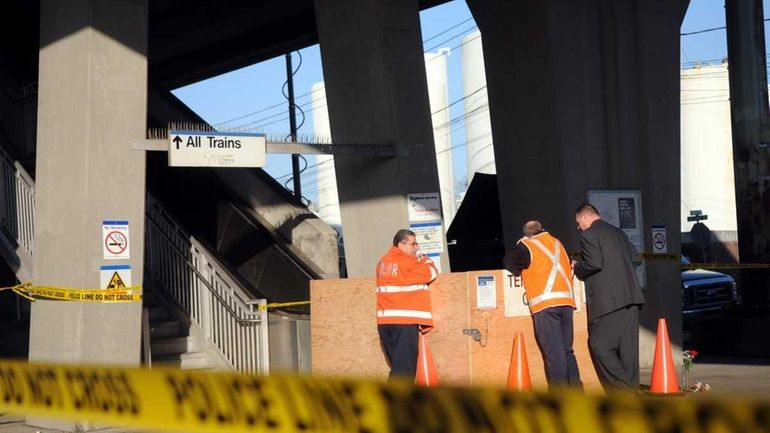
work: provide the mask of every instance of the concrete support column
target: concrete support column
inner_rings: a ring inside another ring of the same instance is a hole
[[[770,259],[770,116],[768,106],[767,78],[763,4],[761,0],[749,1],[730,0],[725,3],[727,26],[731,116],[739,250],[740,261],[744,263],[767,263]],[[753,269],[742,271],[743,299],[747,305],[763,305],[770,299],[768,286],[770,271]]]
[[[332,136],[337,142],[395,142],[409,156],[390,157],[334,156],[342,219],[348,275],[352,277],[371,276],[380,256],[390,244],[395,230],[409,226],[406,195],[410,193],[439,193],[439,187],[424,62],[417,0],[315,0],[315,6]],[[441,257],[443,271],[448,271],[449,263],[444,252]]]
[[[131,150],[131,139],[144,139],[146,128],[147,62],[147,5],[145,0],[100,1],[96,0],[43,0],[41,4],[35,242],[35,284],[82,288],[98,288],[100,284],[100,265],[131,265],[132,285],[142,285],[145,182],[145,157],[143,152]],[[44,362],[136,365],[140,362],[141,302],[105,304],[97,303],[39,301],[33,304],[29,356],[31,361]],[[130,260],[104,260],[103,255],[102,223],[106,220],[128,220]],[[72,431],[72,423],[28,419],[28,423],[47,428]]]
[[[688,1],[648,0],[619,1],[605,0],[533,0],[522,2],[466,0],[482,33],[504,236],[508,247],[520,237],[519,226],[528,219],[538,218],[573,251],[579,247],[573,210],[586,199],[587,189],[639,189],[642,193],[645,245],[651,245],[650,225],[661,224],[667,227],[669,253],[680,252],[679,188],[680,153],[679,148],[679,29]],[[680,287],[679,264],[675,261],[647,262],[647,303],[642,314],[641,365],[652,363],[656,317],[668,317],[673,344],[681,342]]]

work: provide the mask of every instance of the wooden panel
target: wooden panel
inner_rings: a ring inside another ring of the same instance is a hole
[[[534,336],[532,316],[505,317],[503,282],[507,272],[501,270],[467,272],[472,325],[481,331],[483,347],[477,342],[471,346],[472,367],[471,378],[472,383],[477,384],[504,386],[507,381],[514,336],[516,331],[523,331],[529,369],[533,387],[543,389],[547,387],[542,357]],[[587,390],[600,390],[601,388],[588,352],[586,318],[585,311],[577,311],[574,316],[575,333],[573,347],[577,358],[582,380]],[[476,308],[476,278],[480,275],[495,275],[497,284],[497,308],[480,310]]]
[[[380,377],[386,376],[388,369],[381,354],[375,319],[376,304],[375,299],[375,283],[370,279],[339,279],[335,280],[311,280],[311,330],[312,366],[315,373]]]
[[[311,280],[311,339],[313,372],[328,375],[353,375],[386,378],[389,371],[376,329],[376,312],[375,285],[372,279],[343,279],[339,280]],[[428,334],[431,347],[441,380],[458,384],[469,383],[469,344],[463,333],[469,322],[466,281],[465,274],[442,274],[430,287],[435,323],[440,324]]]
[[[531,317],[504,317],[503,271],[496,271],[443,274],[430,286],[436,327],[429,335],[431,346],[442,383],[463,384],[472,383],[502,385],[506,384],[514,333],[517,329],[524,332],[530,371],[534,386],[546,387],[542,359],[534,338]],[[338,280],[317,280],[311,282],[311,323],[312,365],[314,374],[363,376],[385,379],[389,370],[380,346],[376,326],[375,285],[373,279],[342,279]],[[586,389],[600,389],[587,349],[586,317],[584,312],[575,312],[575,340],[574,347]],[[476,294],[475,277],[480,274],[495,274],[497,283],[497,308],[492,310],[476,310]],[[469,324],[481,331],[485,348],[463,333],[463,329],[470,328]]]

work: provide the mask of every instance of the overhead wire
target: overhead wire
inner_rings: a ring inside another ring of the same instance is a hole
[[[212,126],[217,127],[263,113],[285,105],[287,101],[283,101],[276,104],[254,111],[213,124]],[[473,17],[469,17],[457,23],[422,41],[423,44],[435,39],[438,37],[447,33],[468,22],[473,20]],[[323,89],[323,88],[314,89],[295,97],[295,100],[299,100]],[[459,34],[442,42],[441,45],[460,36],[467,31],[467,29]],[[272,118],[276,116],[269,116],[266,118]],[[258,122],[264,120],[263,119],[252,122]],[[475,26],[470,29],[477,28]],[[431,50],[429,48],[426,53]],[[298,51],[300,55],[302,54]]]
[[[716,27],[699,30],[690,32],[680,33],[680,36],[688,36],[700,34],[714,31],[726,29],[726,26],[719,26],[721,27]],[[770,21],[770,17],[762,21],[766,22]]]

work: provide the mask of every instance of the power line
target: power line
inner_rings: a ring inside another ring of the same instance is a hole
[[[455,105],[460,102],[461,102],[470,97],[483,90],[488,86],[485,85],[467,95],[454,101],[448,105],[442,108],[437,110],[430,114],[434,115],[451,107]]]
[[[680,36],[687,36],[700,34],[719,30],[726,29],[726,26],[720,26],[722,27],[717,27],[700,30],[691,32],[681,33],[680,32]]]
[[[458,27],[463,24],[467,23],[469,21],[473,20],[473,17],[470,17],[454,25],[427,39],[423,40],[423,44],[438,37]]]
[[[233,118],[211,125],[216,127],[230,123],[268,111],[286,105],[287,101],[282,101],[282,102]],[[473,16],[468,18],[424,40],[423,43],[428,42],[444,34],[445,34],[466,23],[473,20]],[[294,97],[297,100],[301,99],[323,89],[324,88],[319,88]],[[461,35],[461,34],[445,41],[441,43],[441,45]],[[423,52],[427,52],[435,48],[429,49]],[[475,24],[471,29],[476,28]],[[463,32],[469,31],[467,29]]]
[[[714,31],[726,29],[726,26],[719,26],[721,27],[717,27],[700,30],[691,32],[681,33],[680,32],[680,36],[687,36],[700,34]],[[770,21],[770,18],[766,19],[762,21],[766,22]]]
[[[464,30],[458,34],[435,45],[423,51],[426,53],[431,51],[437,48],[441,47],[448,42],[457,38],[463,36],[476,29],[477,29],[477,25],[473,25],[473,26],[469,28]]]

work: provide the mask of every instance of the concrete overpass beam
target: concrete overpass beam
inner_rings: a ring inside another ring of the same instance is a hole
[[[479,0],[466,0],[482,33],[504,234],[507,245],[512,245],[520,235],[518,227],[527,219],[538,218],[573,251],[579,247],[573,212],[579,203],[585,201],[587,189],[637,189],[642,191],[644,245],[651,246],[651,224],[666,225],[669,252],[679,253],[680,126],[679,105],[679,28],[688,1],[654,0],[613,1],[595,0],[537,0],[518,2]],[[642,313],[641,365],[652,363],[656,317],[668,317],[673,344],[681,343],[680,286],[679,264],[675,261],[647,261],[647,304]]]
[[[143,139],[146,133],[147,41],[147,1],[129,0],[117,2],[44,0],[41,4],[37,148],[35,284],[78,288],[96,288],[100,286],[100,265],[130,264],[133,285],[142,285],[145,187],[145,154],[131,149],[131,139]],[[72,302],[38,301],[32,307],[29,359],[40,362],[138,365],[140,358],[141,302],[107,304]],[[103,253],[102,223],[106,220],[126,220],[129,224],[129,259],[104,260]],[[28,418],[28,424],[71,432],[73,423]],[[86,431],[94,426],[81,425]]]
[[[396,230],[409,226],[406,195],[410,193],[440,193],[422,47],[418,4],[417,0],[316,0],[315,5],[332,137],[335,141],[354,142],[393,142],[407,149],[410,155],[393,157],[334,156],[341,211],[348,275],[352,277],[371,276],[379,257],[389,245]],[[444,252],[441,257],[443,271],[448,271],[449,263]]]

